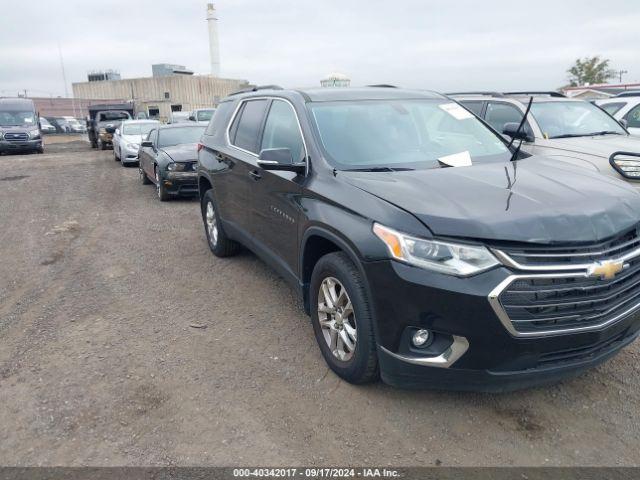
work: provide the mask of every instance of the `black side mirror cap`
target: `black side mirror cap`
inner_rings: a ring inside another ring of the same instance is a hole
[[[306,170],[306,162],[294,163],[291,151],[287,148],[274,148],[270,149],[265,149],[261,151],[257,162],[260,167],[266,170],[290,171],[298,173],[304,173]]]
[[[191,121],[196,121],[196,120],[195,116],[192,115],[188,117],[188,120]]]
[[[529,142],[533,142],[534,140],[533,136],[528,132],[525,124],[520,131],[518,131],[519,123],[511,122],[504,125],[502,133],[507,136],[512,138]]]
[[[150,147],[148,148],[153,147],[153,145],[152,141],[146,140],[145,140],[141,142],[141,147],[145,147],[143,148]]]

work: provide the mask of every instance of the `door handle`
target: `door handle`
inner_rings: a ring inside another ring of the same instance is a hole
[[[262,177],[260,173],[256,170],[253,170],[248,173],[255,181],[260,180]]]

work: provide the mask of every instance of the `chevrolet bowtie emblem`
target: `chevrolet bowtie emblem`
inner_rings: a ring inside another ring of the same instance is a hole
[[[608,280],[612,279],[620,272],[625,268],[625,263],[621,260],[616,261],[603,261],[595,263],[589,267],[587,271],[587,275],[593,277],[597,277]]]

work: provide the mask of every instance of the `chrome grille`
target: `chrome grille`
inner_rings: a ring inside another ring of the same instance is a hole
[[[541,335],[595,329],[615,322],[640,309],[640,239],[637,229],[632,229],[610,240],[589,246],[515,249],[493,250],[504,264],[520,271],[503,281],[489,296],[489,300],[501,321],[510,332],[517,336]],[[591,274],[593,266],[604,261],[619,262],[618,266],[624,265],[624,270],[605,278]]]
[[[4,139],[9,142],[14,141],[19,142],[28,140],[29,138],[28,134],[25,132],[6,132],[4,135]]]
[[[565,266],[588,263],[619,257],[640,248],[640,228],[636,227],[605,241],[595,244],[568,247],[564,246],[525,247],[521,248],[501,248],[496,251],[505,255],[513,261],[514,266],[524,266],[526,270],[532,267],[545,267],[549,266],[559,269]]]

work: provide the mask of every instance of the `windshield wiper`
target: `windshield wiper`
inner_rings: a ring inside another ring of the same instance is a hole
[[[610,134],[621,135],[623,135],[619,132],[614,131],[610,131],[604,130],[606,131],[602,131],[590,133],[589,132],[588,136],[598,136]]]
[[[579,134],[565,134],[549,137],[549,139],[572,138],[580,137],[597,136],[605,135],[610,134],[622,135],[621,133],[613,131],[598,131],[600,132],[595,132]]]
[[[362,172],[388,172],[407,171],[411,171],[416,170],[412,168],[400,167],[388,167],[384,166],[386,167],[381,167],[363,168],[347,169],[343,171]]]

